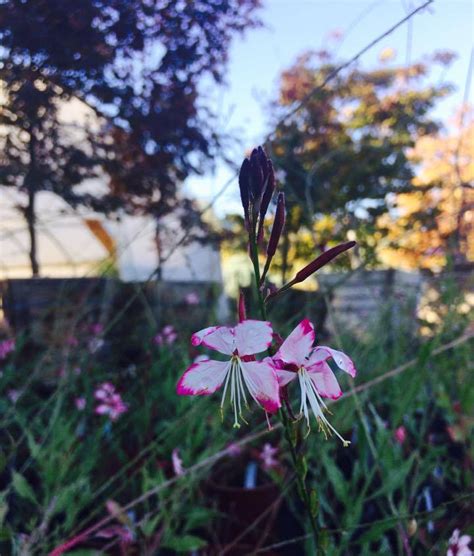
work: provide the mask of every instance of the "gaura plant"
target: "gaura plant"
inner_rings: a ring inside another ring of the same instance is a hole
[[[328,437],[334,433],[346,447],[350,444],[335,429],[325,416],[328,410],[323,398],[338,399],[342,392],[331,365],[355,378],[356,366],[346,354],[325,346],[315,346],[315,332],[313,324],[307,319],[302,320],[283,342],[267,318],[267,303],[309,277],[340,254],[354,246],[356,242],[343,243],[325,251],[296,273],[293,279],[278,289],[270,288],[266,278],[284,230],[285,220],[285,197],[283,191],[277,194],[275,215],[269,239],[265,246],[265,218],[276,188],[273,166],[262,148],[258,146],[243,163],[239,175],[240,194],[244,213],[245,228],[248,234],[248,251],[253,267],[255,284],[261,320],[247,319],[244,300],[241,293],[238,306],[239,321],[234,327],[212,326],[194,333],[191,339],[192,346],[203,346],[227,356],[225,361],[203,358],[195,361],[185,372],[178,382],[177,393],[181,395],[210,395],[222,388],[221,414],[228,400],[233,413],[235,427],[240,427],[245,420],[242,409],[252,400],[268,414],[278,414],[283,426],[297,477],[300,494],[307,509],[315,540],[315,552],[322,548],[321,537],[317,521],[317,504],[315,493],[308,491],[305,484],[306,464],[302,455],[301,444],[295,437],[295,423],[304,417],[308,434],[311,428],[310,409],[321,431]],[[295,417],[289,398],[289,386],[293,381],[299,385],[300,412]],[[259,252],[266,256],[262,272]]]

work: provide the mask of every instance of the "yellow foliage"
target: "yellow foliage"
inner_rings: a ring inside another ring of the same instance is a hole
[[[390,266],[409,269],[422,267],[437,270],[445,264],[449,253],[457,260],[474,261],[474,122],[473,113],[464,114],[464,123],[459,116],[457,131],[448,135],[426,136],[420,139],[409,154],[413,162],[418,165],[418,172],[412,183],[416,191],[397,195],[394,209],[389,215],[379,218],[379,225],[389,228],[388,242],[396,244],[397,248],[382,246],[380,250],[381,260]],[[434,214],[433,219],[424,222],[418,217],[423,214],[427,216]],[[438,185],[426,189],[434,184]]]

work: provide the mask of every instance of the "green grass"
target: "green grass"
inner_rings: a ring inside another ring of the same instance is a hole
[[[124,522],[133,528],[138,554],[186,553],[212,543],[219,517],[203,490],[214,463],[213,456],[229,444],[261,432],[248,446],[259,449],[267,440],[279,446],[283,468],[289,469],[289,457],[280,428],[267,432],[263,413],[256,409],[246,416],[250,425],[235,431],[229,413],[221,423],[218,395],[202,398],[181,398],[175,394],[175,384],[191,358],[186,338],[160,351],[150,343],[154,330],[142,336],[143,351],[135,364],[119,365],[110,351],[107,357],[88,353],[82,345],[70,349],[64,363],[65,375],[54,381],[43,379],[57,371],[52,353],[27,358],[20,338],[16,352],[3,362],[0,405],[1,422],[0,483],[0,554],[46,554],[62,543],[109,516],[105,504],[110,499],[129,509],[100,528]],[[320,510],[318,520],[327,533],[326,547],[329,555],[359,554],[363,555],[406,554],[408,545],[412,554],[446,554],[447,540],[455,528],[473,533],[472,497],[472,408],[474,404],[472,381],[472,339],[435,355],[435,351],[461,334],[466,325],[463,317],[452,313],[430,338],[423,338],[405,329],[385,330],[383,318],[363,340],[357,340],[341,328],[329,344],[344,349],[355,360],[359,373],[354,383],[339,375],[347,395],[331,407],[333,425],[353,443],[344,449],[335,438],[326,441],[315,425],[306,442],[307,481],[316,494]],[[130,408],[114,423],[94,413],[94,388],[105,380],[114,383]],[[301,527],[293,536],[304,536],[305,517],[289,472],[272,476],[284,492],[284,505]],[[263,544],[279,544],[278,554],[301,553],[309,541],[282,535]],[[413,359],[414,363],[405,370],[357,394],[353,389]],[[173,448],[178,447],[187,473],[175,478],[170,461]],[[394,440],[394,430],[403,425],[408,433],[403,446]],[[73,402],[78,395],[87,398],[86,408],[79,412]],[[99,539],[91,537],[88,554],[113,552],[92,547]],[[23,393],[14,404],[8,396],[13,389]],[[295,435],[304,436],[304,424],[295,424]],[[85,554],[86,544],[70,553]],[[81,374],[72,371],[80,363]]]

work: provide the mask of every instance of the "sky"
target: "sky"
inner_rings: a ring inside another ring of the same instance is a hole
[[[232,152],[238,163],[247,150],[259,144],[270,130],[269,123],[268,104],[277,94],[279,76],[283,70],[291,66],[301,52],[337,46],[340,61],[347,60],[404,17],[411,10],[424,3],[419,0],[263,0],[263,6],[259,13],[263,26],[257,29],[248,30],[243,37],[236,37],[231,48],[226,76],[227,85],[222,88],[213,87],[212,92],[206,91],[212,97],[211,106],[219,114],[220,126],[237,137],[238,143]],[[455,85],[457,91],[441,102],[436,110],[436,116],[446,122],[463,100],[474,35],[474,16],[473,3],[469,0],[435,0],[432,4],[386,38],[361,57],[360,64],[368,68],[377,66],[379,53],[388,46],[396,51],[395,65],[421,59],[437,50],[451,49],[459,56],[444,75],[445,79]],[[233,172],[223,163],[218,163],[214,172],[198,178],[193,176],[186,182],[186,189],[205,203],[211,202],[224,185],[232,178]],[[236,181],[218,198],[213,207],[219,216],[240,210]],[[328,38],[333,30],[343,31],[343,39],[338,46]],[[441,78],[440,68],[432,74],[434,83]]]

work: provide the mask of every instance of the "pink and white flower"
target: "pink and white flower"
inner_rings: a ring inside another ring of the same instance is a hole
[[[394,437],[395,441],[400,445],[403,445],[406,439],[407,435],[406,428],[402,425],[397,428],[396,429],[394,433]]]
[[[173,470],[176,476],[180,476],[184,474],[184,468],[183,466],[181,457],[180,457],[178,448],[174,448],[172,452],[172,460]]]
[[[473,553],[469,547],[471,540],[471,536],[465,535],[460,536],[460,532],[459,529],[455,529],[452,534],[451,538],[449,540],[447,556],[472,556]]]
[[[263,468],[267,470],[274,468],[278,466],[278,461],[275,457],[278,453],[278,448],[274,447],[269,443],[265,443],[259,455],[259,457],[263,464]]]
[[[191,340],[194,346],[202,345],[231,357],[226,361],[209,360],[196,362],[189,367],[179,381],[177,387],[177,393],[181,395],[211,395],[224,384],[224,388],[220,410],[223,411],[227,392],[229,391],[230,404],[234,412],[234,427],[240,427],[239,417],[245,421],[242,415],[242,402],[248,407],[246,389],[252,398],[268,412],[276,412],[280,406],[279,389],[278,381],[272,361],[256,361],[254,355],[265,351],[272,343],[272,328],[269,322],[248,319],[241,322],[234,327],[216,326],[204,329],[194,334]]]
[[[8,354],[14,351],[15,349],[15,340],[13,339],[8,339],[0,342],[0,360],[6,358]]]
[[[195,292],[191,292],[185,295],[185,302],[189,305],[197,305],[200,303],[200,299],[199,295]]]
[[[85,409],[86,405],[86,401],[85,397],[77,397],[74,402],[77,410],[82,411]]]
[[[116,392],[115,388],[112,384],[107,382],[99,386],[94,393],[95,398],[101,403],[95,408],[95,414],[108,415],[111,420],[114,421],[122,414],[128,410],[128,406],[123,401],[120,395]]]
[[[303,319],[283,343],[273,358],[277,370],[278,380],[282,388],[297,377],[301,391],[300,413],[305,417],[309,428],[310,422],[308,404],[314,414],[320,427],[326,436],[335,433],[342,441],[346,447],[350,443],[342,438],[325,417],[324,412],[328,408],[321,397],[337,399],[342,395],[342,391],[332,370],[327,361],[331,359],[339,368],[353,377],[356,375],[356,369],[350,358],[343,353],[325,346],[313,347],[315,339],[314,327],[308,319]]]
[[[176,341],[178,336],[176,331],[172,325],[166,325],[154,338],[154,343],[160,346],[167,345],[172,345]]]

